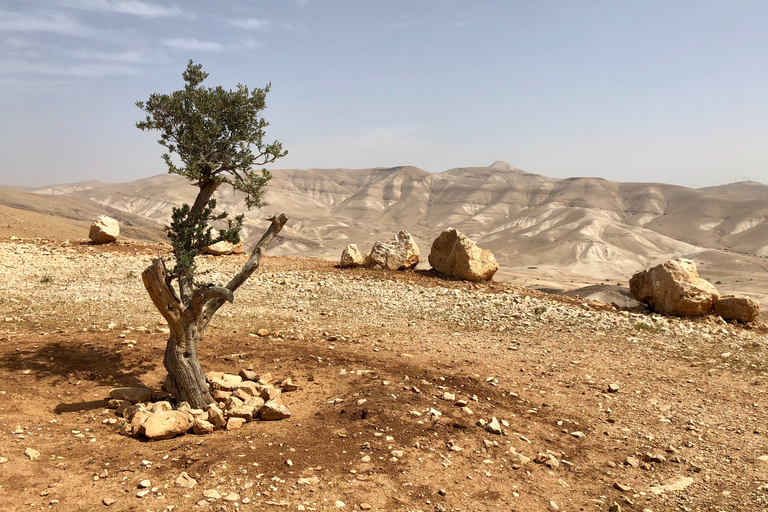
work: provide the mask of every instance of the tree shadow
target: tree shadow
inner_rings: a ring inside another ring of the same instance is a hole
[[[5,354],[0,360],[0,367],[13,373],[25,372],[39,381],[50,380],[54,386],[70,379],[85,380],[107,386],[137,386],[142,384],[138,378],[157,368],[158,363],[141,360],[128,362],[122,353],[116,353],[113,347],[108,348],[70,343],[63,341],[50,341],[30,348],[24,347]]]

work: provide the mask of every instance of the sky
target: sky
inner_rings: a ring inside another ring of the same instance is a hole
[[[658,182],[702,188],[747,179],[768,183],[768,1],[685,1],[475,0],[251,0],[166,2],[159,0],[0,0],[0,185],[38,186],[95,179],[116,184],[167,172],[155,134],[134,128],[143,115],[134,102],[183,88],[182,72],[191,58],[210,74],[206,85],[234,88],[240,83],[253,87],[273,86],[267,97],[267,141],[280,140],[289,154],[268,168],[362,168],[413,165],[432,172],[504,161],[526,171],[561,178],[591,175],[617,181]]]

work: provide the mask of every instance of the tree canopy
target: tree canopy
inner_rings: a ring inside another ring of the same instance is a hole
[[[145,120],[135,123],[140,130],[158,130],[160,134],[159,143],[168,150],[163,156],[170,173],[182,175],[201,189],[194,204],[173,209],[172,224],[166,228],[174,250],[176,264],[170,276],[191,279],[195,269],[194,259],[203,247],[222,241],[237,243],[243,219],[241,215],[232,220],[225,214],[213,215],[216,203],[211,197],[220,184],[226,183],[243,193],[248,208],[264,206],[263,195],[271,175],[267,169],[256,171],[253,167],[268,164],[287,154],[280,142],[264,143],[265,129],[269,124],[261,115],[266,106],[265,99],[270,87],[250,89],[238,83],[237,90],[226,90],[221,86],[212,88],[202,85],[209,74],[202,70],[202,66],[190,60],[183,74],[185,85],[183,89],[167,94],[152,94],[146,102],[139,101],[135,104],[147,114]],[[228,227],[213,235],[211,221],[228,221]]]

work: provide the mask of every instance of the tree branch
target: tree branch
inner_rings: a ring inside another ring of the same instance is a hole
[[[257,270],[260,264],[260,260],[266,250],[267,247],[284,226],[288,219],[284,213],[277,216],[272,216],[268,218],[272,223],[255,247],[248,261],[236,276],[234,276],[226,286],[226,289],[233,293]],[[203,329],[215,313],[224,303],[224,298],[214,298],[205,304],[203,318]]]
[[[234,294],[227,288],[210,284],[206,286],[200,287],[195,291],[191,301],[191,308],[196,317],[198,318],[204,304],[209,300],[215,299],[232,303],[234,299]]]
[[[143,271],[142,276],[142,280],[147,291],[155,306],[164,317],[171,328],[177,325],[183,313],[183,308],[179,299],[170,285],[165,266],[163,260],[158,258],[154,260],[152,264]]]

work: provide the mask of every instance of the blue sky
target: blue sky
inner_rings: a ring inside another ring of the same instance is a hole
[[[155,92],[170,92],[183,86],[181,73],[190,58],[209,71],[208,86],[273,85],[267,100],[268,140],[279,139],[290,153],[271,168],[312,168],[414,165],[435,173],[454,167],[488,165],[500,159],[525,170],[554,177],[597,176],[619,181],[655,181],[698,187],[727,183],[746,177],[768,184],[768,1],[617,1],[285,0],[254,0],[165,2],[157,0],[0,0],[0,184],[30,186],[95,179],[110,182],[128,181],[165,172],[156,135],[134,128],[142,113],[134,104]]]

